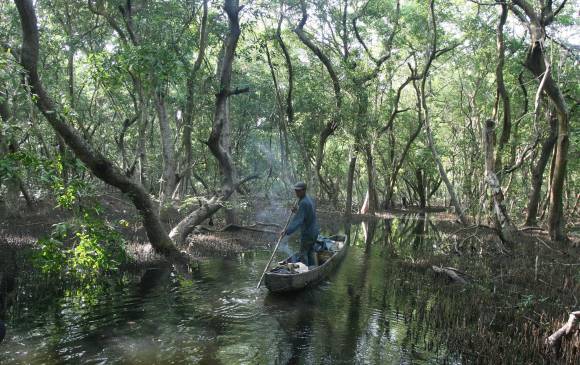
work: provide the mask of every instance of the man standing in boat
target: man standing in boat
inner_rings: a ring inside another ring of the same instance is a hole
[[[292,209],[295,215],[284,233],[286,235],[290,235],[295,232],[298,228],[301,228],[301,236],[300,255],[303,263],[308,266],[317,265],[316,256],[314,252],[314,245],[317,239],[320,230],[317,221],[315,208],[315,204],[312,198],[306,194],[307,185],[303,182],[299,182],[294,185],[294,189],[297,197],[299,199],[298,206]]]

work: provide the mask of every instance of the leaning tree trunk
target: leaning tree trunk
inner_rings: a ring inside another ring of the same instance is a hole
[[[240,186],[247,181],[255,179],[259,177],[258,175],[252,175],[240,180],[234,185],[232,190],[220,196],[215,196],[207,201],[198,209],[187,216],[172,229],[169,235],[170,237],[175,243],[180,245],[184,243],[188,234],[192,232],[194,228],[205,220],[209,218],[219,210],[230,197],[233,192]]]
[[[149,239],[154,249],[158,252],[169,255],[178,253],[160,221],[149,195],[142,186],[124,175],[120,170],[100,153],[92,148],[58,110],[52,99],[46,92],[40,79],[37,68],[39,49],[39,35],[36,16],[32,0],[14,0],[19,13],[23,39],[22,43],[20,64],[27,73],[31,92],[36,96],[33,100],[51,126],[75,154],[87,167],[94,175],[108,184],[116,187],[130,197],[142,216],[144,225]]]
[[[170,232],[169,237],[178,244],[183,244],[186,240],[188,234],[192,232],[194,228],[210,217],[223,207],[223,200],[217,197],[212,197],[209,201],[205,202],[201,207],[189,215],[175,226]]]
[[[548,337],[546,338],[545,342],[550,348],[553,354],[558,357],[560,355],[561,347],[562,340],[567,337],[577,332],[580,326],[580,311],[575,311],[570,313],[567,322],[560,328]]]
[[[558,130],[557,119],[554,115],[550,115],[550,132],[542,144],[540,156],[536,164],[533,168],[532,173],[531,189],[528,196],[528,201],[526,222],[526,226],[537,226],[537,216],[541,194],[541,190],[544,173],[548,162],[549,161],[557,139]]]
[[[498,229],[501,233],[502,240],[513,243],[516,230],[509,217],[504,202],[504,198],[500,183],[494,171],[494,162],[495,164],[493,153],[494,149],[495,133],[494,134],[495,122],[492,120],[487,120],[484,132],[485,164],[485,180],[492,193],[494,210],[498,225]]]

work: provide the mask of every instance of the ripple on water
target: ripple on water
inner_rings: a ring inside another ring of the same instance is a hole
[[[86,291],[63,286],[44,294],[32,277],[23,277],[25,296],[21,296],[10,314],[11,336],[0,348],[0,363],[51,364],[70,363],[105,364],[142,364],[159,363],[192,364],[201,362],[215,364],[329,363],[434,363],[438,357],[437,351],[426,351],[423,337],[435,342],[437,334],[429,328],[425,313],[415,310],[425,305],[413,282],[403,282],[394,270],[389,271],[378,248],[368,247],[361,240],[358,247],[352,247],[337,273],[314,289],[286,296],[270,296],[264,288],[256,290],[255,286],[269,257],[269,252],[260,250],[233,258],[210,259],[203,262],[187,277],[175,273],[166,268],[150,269],[137,275],[126,273],[114,283]]]

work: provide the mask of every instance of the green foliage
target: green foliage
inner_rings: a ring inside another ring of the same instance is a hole
[[[46,273],[57,273],[63,271],[67,266],[68,259],[67,254],[67,250],[65,249],[63,241],[65,237],[58,237],[60,236],[57,232],[63,224],[56,224],[54,227],[50,237],[41,238],[38,242],[39,250],[33,257],[34,265]]]
[[[0,176],[7,178],[12,178],[18,176],[19,166],[18,162],[19,162],[18,158],[12,153],[0,156]]]
[[[533,294],[523,294],[525,295],[521,295],[520,299],[516,306],[518,306],[520,311],[532,308],[539,303],[541,303],[545,302],[551,298],[547,297],[541,297],[543,298],[538,297]]]
[[[65,183],[62,177],[63,167],[62,159],[60,155],[53,158],[46,157],[27,150],[21,150],[1,155],[0,156],[0,175],[4,178],[13,178],[25,176],[28,173],[41,187],[52,190],[57,202],[57,206],[67,209],[72,209],[79,196],[88,193],[89,185],[87,181],[75,178]],[[73,172],[81,173],[85,169],[77,159],[67,164],[67,167]]]
[[[176,172],[183,178],[180,213],[186,213],[198,207],[196,196],[206,198],[220,190],[220,171],[206,144],[213,124],[218,67],[229,25],[220,2],[209,2],[207,48],[193,83],[187,82],[200,47],[201,3],[188,1],[136,2],[129,20],[118,9],[127,5],[126,1],[92,1],[102,14],[97,16],[84,0],[35,2],[39,24],[43,84],[58,110],[86,141],[113,164],[143,181],[145,190],[157,193],[164,162],[154,96],[161,91],[174,140]],[[349,157],[356,148],[371,146],[380,201],[388,195],[394,168],[419,122],[417,96],[412,82],[402,91],[398,106],[394,106],[397,90],[414,69],[420,75],[430,50],[433,33],[429,1],[417,0],[401,1],[399,24],[395,27],[396,1],[376,0],[323,1],[308,0],[305,32],[330,61],[341,85],[342,102],[338,126],[325,145],[321,176],[338,191],[336,202],[344,200]],[[248,2],[240,17],[241,35],[236,49],[230,88],[249,87],[250,92],[229,97],[229,147],[238,177],[258,173],[263,177],[243,187],[250,193],[288,193],[280,142],[287,138],[289,171],[313,185],[311,192],[323,199],[314,169],[322,129],[337,116],[334,88],[327,70],[318,57],[298,39],[293,30],[301,18],[300,0]],[[496,86],[498,6],[483,6],[462,0],[442,0],[434,2],[439,50],[451,47],[433,62],[425,86],[432,129],[438,152],[463,205],[474,215],[484,194],[481,124],[494,113]],[[20,178],[38,199],[55,199],[61,209],[79,209],[83,197],[103,188],[68,150],[33,104],[38,98],[22,86],[17,58],[8,49],[0,54],[0,100],[8,104],[11,114],[0,126],[0,146],[15,141],[19,152],[0,154],[0,178]],[[504,31],[506,53],[503,76],[511,103],[513,129],[508,145],[500,155],[505,165],[513,163],[548,125],[544,116],[535,124],[532,111],[538,83],[523,66],[529,37],[511,10]],[[568,46],[579,20],[568,2],[550,27],[553,37],[545,42],[554,75],[570,108],[570,157],[579,155],[578,111],[573,102],[579,100],[578,69],[574,56],[555,41]],[[428,191],[436,187],[440,177],[422,130],[411,144],[393,185],[395,204],[404,196],[414,204],[418,201],[409,187],[416,183],[416,169],[423,169]],[[502,181],[511,215],[523,213],[532,169],[541,141],[520,167]],[[7,1],[0,13],[0,33],[10,49],[17,49],[22,41],[17,7]],[[569,158],[566,185],[567,211],[572,210],[579,187],[580,158]],[[185,166],[183,134],[187,97],[193,91],[191,130],[192,166]],[[360,153],[355,169],[354,202],[362,202],[368,177],[364,153]],[[292,122],[287,118],[288,64],[276,36],[280,19],[280,34],[287,48],[293,72]],[[443,185],[431,198],[430,205],[446,204],[448,195]],[[390,130],[379,133],[396,107],[399,111]],[[360,82],[375,70],[378,58],[389,56],[372,78]],[[388,41],[395,30],[391,52],[387,52]],[[271,59],[271,69],[264,52],[267,44]],[[518,79],[521,73],[527,95],[523,92]],[[500,121],[503,112],[501,104],[496,117]],[[355,17],[359,35],[353,33]],[[124,121],[135,121],[125,129]],[[544,188],[550,174],[545,173]]]
[[[117,270],[119,266],[127,261],[125,250],[125,241],[121,234],[109,223],[101,218],[94,208],[93,210],[85,210],[80,218],[75,219],[71,222],[65,222],[54,225],[53,230],[49,236],[39,240],[39,248],[34,257],[35,266],[39,267],[43,272],[51,274],[62,274],[69,277],[80,279],[87,279],[103,273],[107,273]]]

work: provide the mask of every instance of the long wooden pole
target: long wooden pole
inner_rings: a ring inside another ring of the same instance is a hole
[[[285,225],[281,235],[280,236],[276,244],[269,260],[263,272],[256,288],[258,289],[260,287],[264,277],[274,257],[278,247],[281,241],[285,234],[287,228],[290,222],[293,213],[291,213],[288,218]],[[297,201],[296,201],[293,206],[293,210],[297,205]]]

